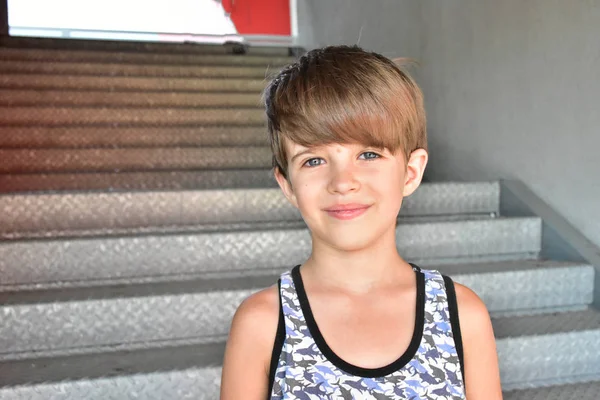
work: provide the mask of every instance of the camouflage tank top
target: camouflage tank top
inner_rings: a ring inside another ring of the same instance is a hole
[[[410,345],[401,357],[387,366],[376,368],[363,368],[348,363],[336,355],[329,347],[322,336],[314,319],[304,288],[298,266],[281,275],[279,282],[280,300],[280,319],[271,362],[269,398],[273,400],[362,399],[405,399],[422,400],[426,399],[447,400],[465,399],[462,359],[462,347],[453,280],[435,270],[425,270],[411,264],[417,276],[417,308],[415,326]]]

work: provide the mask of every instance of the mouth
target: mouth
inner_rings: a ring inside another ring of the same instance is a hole
[[[340,205],[329,208],[325,210],[329,215],[337,219],[344,220],[349,220],[357,217],[365,213],[371,205],[357,204],[348,204],[346,205]]]

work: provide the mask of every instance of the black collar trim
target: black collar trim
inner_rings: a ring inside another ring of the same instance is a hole
[[[417,292],[416,315],[412,339],[406,351],[396,360],[386,366],[375,368],[365,368],[353,365],[345,361],[338,356],[333,351],[327,344],[321,333],[315,320],[306,294],[300,272],[300,265],[295,266],[292,270],[292,277],[299,300],[301,308],[309,330],[317,346],[324,356],[338,368],[347,373],[357,376],[372,378],[383,377],[401,369],[409,363],[415,356],[419,348],[423,334],[425,314],[425,280],[424,275],[417,266],[411,264],[415,271],[417,279]]]

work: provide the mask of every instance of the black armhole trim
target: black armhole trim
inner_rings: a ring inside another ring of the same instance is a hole
[[[463,386],[464,384],[464,361],[462,337],[460,327],[456,295],[454,283],[450,277],[443,275],[447,295],[450,318],[451,325],[456,349],[458,354],[463,380]]]
[[[271,399],[271,393],[273,389],[275,376],[278,364],[282,349],[285,339],[285,324],[281,296],[281,279],[279,279],[278,282],[279,311],[279,315],[277,331],[275,339],[271,358],[269,374],[269,384],[268,395],[267,399]]]

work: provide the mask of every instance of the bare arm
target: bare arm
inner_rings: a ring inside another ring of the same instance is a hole
[[[233,319],[225,352],[221,384],[221,400],[262,400],[267,399],[269,382],[268,381],[271,356],[276,333],[279,315],[279,301],[277,285],[252,295],[240,305]]]
[[[482,300],[471,289],[459,284],[455,284],[456,290],[459,318],[463,344],[464,360],[464,376],[466,388],[466,400],[502,400],[502,395],[499,368],[494,334],[488,311]]]

